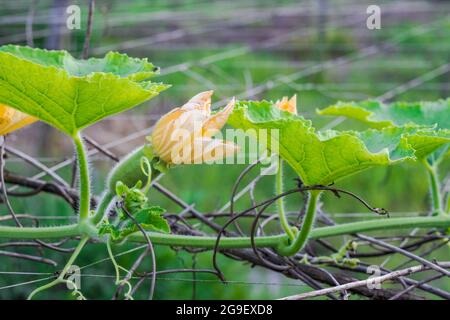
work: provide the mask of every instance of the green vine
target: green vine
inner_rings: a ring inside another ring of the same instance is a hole
[[[74,293],[78,295],[82,300],[84,297],[78,289],[74,283],[68,280],[64,279],[68,272],[71,267],[89,239],[90,237],[84,236],[80,241],[63,269],[57,278],[53,281],[47,284],[37,288],[30,293],[27,299],[30,300],[37,294],[41,292],[49,289],[59,284],[64,283],[66,284],[69,283],[75,288]]]
[[[446,216],[436,216],[434,217],[413,217],[380,219],[354,222],[331,226],[314,228],[309,235],[309,239],[316,239],[355,233],[394,229],[427,228],[450,228],[450,217]],[[0,226],[0,237],[15,239],[47,239],[88,235],[93,238],[98,237],[97,230],[91,226],[88,228],[81,228],[77,223],[65,226],[57,227],[27,227],[19,228],[8,226]],[[156,232],[147,232],[153,244],[171,246],[198,247],[213,248],[216,241],[216,236],[192,236],[160,233]],[[276,248],[282,241],[285,245],[289,238],[284,234],[279,235],[255,237],[255,242],[258,247],[271,247]],[[219,248],[247,248],[251,247],[250,237],[233,237],[231,238],[223,237],[219,244]],[[145,240],[139,231],[128,236],[131,241],[135,241],[144,242]]]
[[[300,231],[296,234],[295,238],[287,243],[282,243],[277,247],[277,251],[281,254],[287,256],[293,255],[302,249],[306,243],[311,232],[315,219],[317,203],[318,202],[321,191],[314,190],[309,192],[310,196],[308,201],[307,208],[303,223]]]

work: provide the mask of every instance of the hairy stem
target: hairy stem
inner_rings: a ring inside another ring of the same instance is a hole
[[[84,220],[88,218],[90,210],[90,180],[88,164],[86,152],[82,139],[81,135],[77,134],[73,139],[76,147],[78,163],[79,163],[80,187],[79,216],[80,220]]]
[[[442,204],[442,198],[440,190],[439,180],[438,177],[437,166],[435,165],[430,165],[426,159],[425,158],[422,162],[424,165],[427,171],[429,179],[429,185],[432,201],[432,208],[433,212],[435,212],[442,213],[443,209]]]
[[[37,227],[26,227],[20,228],[9,226],[0,226],[0,238],[19,239],[39,239],[62,238],[76,236],[80,235],[81,233],[80,229],[78,224],[70,224],[63,226]]]
[[[310,239],[316,239],[355,233],[381,230],[396,229],[423,228],[446,228],[450,227],[450,217],[446,216],[437,216],[433,217],[412,217],[381,219],[362,221],[318,228],[312,230],[309,236]],[[76,236],[83,234],[80,228],[76,223],[71,225],[54,227],[26,227],[20,228],[8,226],[0,226],[0,238],[20,239],[49,238],[58,238]],[[194,247],[213,248],[216,241],[216,236],[192,236],[168,234],[149,232],[150,239],[155,244],[173,246]],[[219,248],[251,248],[251,241],[250,237],[235,237],[231,238],[223,237],[220,242]],[[257,237],[255,239],[257,247],[277,247],[281,241],[287,241],[288,237],[284,234],[280,235]],[[145,240],[141,233],[130,234],[130,240],[144,242]],[[93,230],[88,233],[94,236],[95,230]]]
[[[93,225],[98,225],[96,224],[100,223],[103,218],[107,213],[108,208],[112,200],[114,199],[115,195],[112,191],[108,189],[104,192],[96,209],[95,213],[92,218],[91,221]]]
[[[421,228],[446,228],[450,227],[450,217],[414,217],[412,218],[393,218],[378,220],[363,221],[339,225],[316,228],[311,231],[308,239],[316,239],[355,233],[381,230],[396,229]],[[214,248],[216,241],[216,236],[210,236],[207,237],[197,236],[173,235],[149,232],[150,238],[154,244],[177,246],[207,248]],[[218,247],[222,249],[241,248],[251,248],[251,241],[250,237],[222,237]],[[255,243],[257,247],[268,247],[277,248],[281,241],[285,243],[290,239],[284,234],[280,235],[257,237],[255,239]],[[130,240],[144,242],[143,234],[136,233],[130,236]]]
[[[283,197],[280,197],[277,201],[278,214],[279,216],[280,223],[283,229],[291,240],[293,240],[295,236],[295,235],[289,224],[287,217],[286,217]],[[279,168],[276,177],[276,194],[282,194],[283,192],[283,162],[280,158],[279,163]]]
[[[302,249],[306,243],[310,234],[315,220],[316,210],[317,203],[321,192],[319,191],[310,191],[310,196],[308,201],[306,213],[302,225],[301,230],[297,234],[294,240],[293,240],[288,244],[282,242],[276,251],[283,255],[290,256],[296,253]]]
[[[139,147],[133,151],[120,161],[111,171],[106,182],[106,191],[104,192],[98,205],[95,213],[91,220],[92,224],[97,225],[107,213],[107,210],[111,202],[114,198],[116,185],[119,181],[131,188],[139,181],[143,182],[147,181],[146,189],[148,190],[152,178],[147,176],[150,172],[155,177],[160,173],[150,165],[146,173],[143,171],[143,167],[141,163],[141,158],[146,158],[149,164],[151,160],[144,152],[144,147]]]

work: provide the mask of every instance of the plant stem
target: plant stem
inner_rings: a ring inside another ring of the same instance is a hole
[[[316,239],[334,236],[381,230],[418,228],[446,228],[450,227],[450,218],[446,216],[437,216],[433,217],[417,217],[395,218],[389,218],[377,219],[366,221],[362,221],[318,228],[312,230],[310,238]]]
[[[109,237],[106,241],[106,244],[109,257],[112,263],[115,270],[115,283],[116,285],[119,284],[120,280],[120,269],[113,254],[111,246],[111,240]]]
[[[150,162],[153,159],[144,153],[145,146],[136,149],[129,154],[118,163],[111,171],[107,179],[106,186],[106,191],[104,192],[98,205],[95,213],[91,220],[93,225],[97,225],[107,213],[108,207],[115,196],[116,184],[120,181],[130,188],[134,186],[138,181],[147,182],[147,184],[144,189],[148,190],[152,176],[156,177],[159,173],[156,169],[152,168]],[[150,165],[145,173],[142,169],[143,167],[141,162],[142,158],[146,158]],[[150,173],[150,177],[146,174]]]
[[[98,225],[96,224],[100,223],[103,218],[107,213],[108,208],[111,202],[114,198],[115,197],[114,193],[110,190],[108,188],[103,194],[99,202],[96,210],[94,215],[91,220],[91,221],[93,225]]]
[[[450,215],[450,193],[447,193],[446,203],[446,207],[445,211],[446,210],[445,212]]]
[[[83,248],[89,239],[89,237],[87,236],[83,236],[78,244],[76,248],[69,259],[62,271],[59,277],[62,279],[68,271],[69,269],[73,264]]]
[[[432,217],[414,217],[379,219],[349,223],[334,226],[320,227],[312,230],[309,237],[311,239],[316,239],[355,233],[382,230],[397,229],[420,228],[446,228],[450,227],[450,217],[446,216],[436,216]],[[72,225],[53,227],[26,227],[20,228],[9,226],[0,226],[0,238],[19,239],[32,239],[37,238],[46,239],[78,236],[82,233],[78,224],[70,224]],[[154,244],[175,246],[213,248],[216,241],[216,236],[192,236],[168,234],[149,232],[150,239]],[[250,237],[235,237],[231,238],[223,237],[220,242],[219,248],[250,248],[251,244]],[[254,239],[258,247],[277,247],[280,241],[287,241],[288,237],[284,234],[280,235],[258,237]],[[129,236],[131,240],[145,242],[143,235],[138,232]]]
[[[289,243],[281,243],[277,250],[280,254],[284,255],[289,256],[293,255],[302,249],[306,243],[310,234],[315,220],[316,210],[317,203],[320,195],[321,191],[314,191],[316,190],[308,192],[311,194],[308,201],[306,213],[302,225],[301,230],[297,234],[294,240]]]
[[[316,228],[311,231],[308,239],[316,239],[355,233],[382,230],[416,228],[446,228],[450,227],[450,217],[437,217],[392,218],[379,220],[361,221],[339,225]],[[154,244],[204,248],[214,248],[217,237],[211,236],[206,237],[198,236],[171,235],[152,232],[148,232],[149,236]],[[247,248],[251,247],[251,241],[250,237],[234,237],[232,238],[222,237],[218,247],[222,249],[239,248]],[[284,234],[274,236],[256,237],[255,242],[257,247],[268,247],[277,248],[282,240],[285,242],[290,239]],[[143,234],[136,233],[130,236],[130,240],[144,242]]]
[[[53,281],[45,285],[39,287],[32,291],[27,298],[27,300],[31,300],[34,296],[40,292],[44,291],[53,287],[63,282],[58,278]]]
[[[287,217],[286,217],[283,197],[280,197],[277,201],[278,214],[279,216],[280,223],[283,229],[291,240],[293,240],[295,236],[295,235],[289,224]],[[276,194],[282,194],[283,192],[283,162],[280,157],[279,160],[279,166],[278,171],[276,177]]]
[[[424,165],[427,171],[429,179],[429,185],[432,201],[432,206],[433,212],[442,213],[443,209],[442,204],[442,198],[440,190],[439,180],[438,177],[437,166],[433,165],[430,165],[426,159],[425,159],[421,161]]]
[[[80,185],[80,192],[79,213],[79,217],[81,221],[89,217],[90,207],[90,180],[88,164],[86,152],[82,139],[81,135],[79,133],[73,137],[76,148],[78,161],[79,165]]]
[[[37,227],[26,227],[20,228],[9,226],[0,226],[0,238],[21,239],[34,239],[32,238],[40,239],[61,238],[77,236],[81,234],[81,232],[78,224],[71,224],[63,226]]]
[[[51,282],[47,284],[37,288],[31,292],[27,299],[28,300],[30,300],[38,293],[51,288],[52,287],[58,284],[66,282],[67,281],[63,279],[71,267],[89,239],[89,237],[88,236],[84,236],[80,241],[63,269],[59,275],[58,278]]]

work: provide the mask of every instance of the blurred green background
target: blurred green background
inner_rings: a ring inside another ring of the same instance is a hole
[[[315,110],[339,101],[385,98],[389,100],[433,100],[449,96],[450,73],[434,73],[438,68],[448,63],[450,54],[450,4],[446,1],[344,1],[331,0],[309,1],[279,0],[204,1],[200,0],[106,1],[97,0],[90,49],[90,56],[101,56],[111,50],[125,52],[132,56],[145,57],[162,69],[156,80],[174,85],[159,97],[128,112],[107,119],[86,130],[87,134],[121,157],[143,143],[148,130],[160,116],[200,91],[215,89],[214,107],[221,107],[232,97],[255,99],[275,99],[298,94],[298,112],[312,120],[316,128],[330,128],[336,119],[315,116]],[[0,44],[30,44],[51,49],[65,49],[79,58],[85,37],[88,2],[63,0],[13,1],[0,0]],[[220,256],[220,263],[229,283],[225,286],[212,275],[198,274],[195,280],[190,273],[159,276],[157,281],[156,299],[270,299],[296,293],[309,289],[300,282],[288,279],[279,274]],[[417,164],[408,163],[393,167],[373,169],[339,182],[340,187],[355,192],[375,206],[389,209],[393,216],[410,216],[427,215],[428,201],[426,173]],[[234,182],[246,165],[207,166],[197,165],[176,168],[159,180],[163,185],[201,212],[216,212],[229,200]],[[15,251],[49,257],[58,262],[58,267],[0,256],[0,299],[24,299],[33,288],[46,282],[46,278],[59,269],[67,256],[44,249],[8,247],[6,239],[1,241],[0,250]],[[44,124],[38,123],[10,135],[6,143],[35,157],[50,167],[73,156],[72,146],[66,137]],[[82,291],[90,299],[109,299],[114,289],[113,269],[110,261],[102,261],[107,255],[105,244],[97,243],[88,246],[76,264],[82,268]],[[41,216],[40,225],[62,224],[75,219],[73,210],[59,198],[43,194],[31,197],[13,199],[14,209],[18,212]],[[180,250],[157,248],[157,270],[177,268],[211,268],[211,251],[193,255]],[[336,199],[326,194],[323,199],[325,210],[340,223],[363,219],[380,219],[349,198]],[[102,191],[104,177],[114,163],[101,154],[91,158],[96,195]],[[5,170],[29,176],[39,172],[16,157],[9,156]],[[366,9],[372,3],[381,7],[381,30],[368,30]],[[81,30],[69,30],[66,25],[68,5],[78,5],[81,10]],[[273,176],[266,176],[259,182],[255,196],[259,201],[274,195]],[[183,210],[156,191],[150,191],[151,202],[166,208],[168,212],[177,213]],[[41,294],[40,298],[63,299],[70,298],[67,290],[59,287]],[[120,256],[119,261],[123,266],[130,266],[142,250]],[[364,129],[363,125],[347,120],[335,126],[339,129]],[[433,253],[433,258],[450,259],[448,245]],[[287,201],[288,209],[297,212],[303,201],[293,197]],[[285,188],[295,187],[294,174],[287,169]],[[57,171],[69,181],[73,171],[70,166]],[[245,195],[237,204],[237,209],[248,208],[250,199]],[[136,245],[128,244],[114,247],[114,253],[125,252]],[[389,268],[399,264],[405,259],[396,256],[385,265]],[[450,280],[442,279],[434,284],[450,291]],[[135,297],[144,299],[148,291],[145,284]],[[26,25],[32,15],[33,31],[26,36]],[[441,169],[441,178],[448,174],[449,164],[445,162]],[[336,245],[345,243],[345,236],[331,240]],[[256,170],[244,180],[244,185],[258,174]],[[385,259],[366,259],[368,263],[379,264]],[[140,270],[148,270],[151,264],[148,258]],[[0,209],[1,214],[8,214],[3,204]],[[30,272],[38,274],[16,274]]]

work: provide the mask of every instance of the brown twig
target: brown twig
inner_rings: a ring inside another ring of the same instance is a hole
[[[333,287],[324,289],[301,294],[295,295],[290,296],[282,298],[281,300],[300,300],[307,299],[338,291],[342,290],[346,290],[364,286],[369,286],[376,283],[381,283],[390,280],[416,273],[431,269],[431,266],[419,265],[408,268],[399,270],[382,276],[377,277],[373,277],[369,279],[365,280],[356,281]],[[450,262],[439,263],[441,267],[450,268]]]
[[[89,2],[89,6],[88,17],[87,26],[84,44],[83,46],[82,57],[83,59],[87,59],[89,54],[89,49],[92,31],[93,17],[94,12],[95,8],[95,0],[90,0]]]
[[[39,0],[32,0],[29,9],[26,21],[26,27],[25,25],[26,33],[26,41],[28,46],[30,47],[34,47],[33,27],[33,22],[37,4]]]
[[[403,296],[405,294],[411,291],[421,285],[423,285],[432,281],[442,278],[445,275],[439,274],[438,274],[431,277],[416,283],[401,291],[389,299],[390,300],[396,300]]]
[[[248,166],[240,173],[233,186],[231,195],[230,200],[230,211],[229,215],[232,219],[234,215],[234,199],[238,188],[240,183],[247,174],[255,167],[259,164],[259,160],[254,163]],[[237,230],[240,235],[244,235],[244,233],[238,223],[235,219],[234,224]]]
[[[57,174],[49,168],[43,164],[32,157],[21,151],[9,146],[5,146],[5,150],[6,152],[11,154],[22,159],[26,162],[30,164],[40,170],[44,172],[51,177],[62,186],[67,187],[69,186],[67,182]]]
[[[21,253],[5,251],[4,250],[0,250],[0,255],[5,256],[12,257],[18,259],[23,259],[32,261],[51,265],[54,267],[58,266],[56,262],[50,259],[37,256],[30,255]]]

